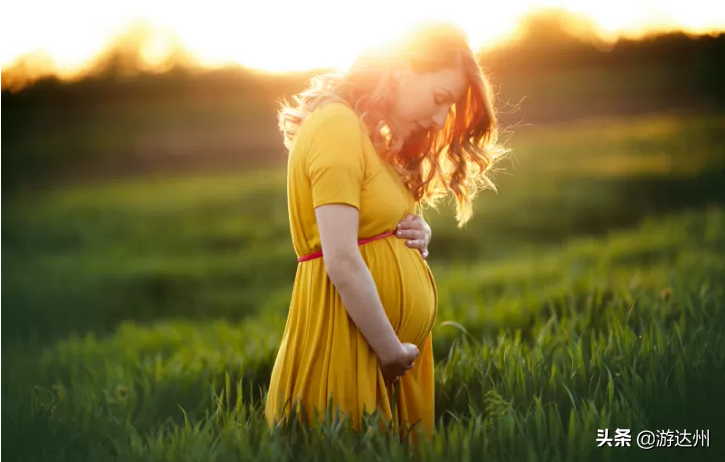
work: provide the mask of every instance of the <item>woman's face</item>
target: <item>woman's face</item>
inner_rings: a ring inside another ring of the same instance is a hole
[[[468,85],[465,74],[459,66],[455,68],[445,69],[431,73],[418,74],[408,67],[399,73],[397,98],[393,106],[390,117],[397,135],[405,139],[418,132],[433,129],[442,129],[453,104],[463,98]]]

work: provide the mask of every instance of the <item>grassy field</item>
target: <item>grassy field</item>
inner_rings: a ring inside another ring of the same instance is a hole
[[[61,173],[70,177],[143,173],[157,171],[198,172],[211,166],[231,168],[268,166],[284,162],[285,155],[276,123],[277,101],[301,92],[312,74],[292,75],[254,75],[240,68],[184,76],[172,73],[125,81],[85,81],[63,86],[42,86],[17,94],[6,92],[2,94],[4,149],[3,166],[13,174],[4,177],[3,192],[21,187],[46,175],[54,179]],[[532,52],[538,60],[549,60],[535,47],[524,46],[524,55],[512,50],[500,52],[511,60],[518,55],[522,62],[510,63],[509,71],[488,69],[496,92],[500,121],[502,126],[567,122],[585,116],[608,117],[664,110],[722,111],[725,101],[719,82],[725,78],[717,63],[724,60],[704,49],[660,62],[640,58],[627,65],[606,64],[612,55],[598,56],[604,61],[563,68],[556,66],[539,68],[524,57]]]
[[[149,178],[30,192],[3,203],[4,303],[2,369],[2,442],[11,460],[201,460],[657,460],[674,459],[721,460],[725,372],[725,187],[725,116],[653,116],[523,129],[511,139],[515,158],[503,164],[506,172],[497,176],[498,195],[488,192],[477,199],[475,219],[459,231],[447,206],[425,214],[433,229],[430,263],[439,287],[440,307],[434,333],[439,431],[433,444],[413,450],[375,435],[356,436],[332,424],[323,433],[298,429],[268,435],[261,412],[267,382],[283,327],[296,263],[289,239],[283,171]],[[709,430],[709,448],[656,447],[648,451],[637,448],[636,435],[643,430],[689,431]],[[633,447],[597,447],[597,430],[606,428],[613,437],[616,428],[631,428]]]

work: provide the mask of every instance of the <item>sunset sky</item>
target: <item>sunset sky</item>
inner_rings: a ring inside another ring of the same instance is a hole
[[[591,19],[605,38],[612,38],[618,35],[637,35],[647,32],[677,29],[698,33],[725,31],[725,3],[711,0],[667,0],[612,2],[577,0],[528,1],[524,0],[475,1],[449,0],[442,1],[370,0],[359,2],[320,0],[285,2],[210,0],[190,2],[159,0],[92,1],[75,0],[54,1],[24,0],[4,4],[0,26],[0,64],[5,68],[24,55],[41,52],[48,57],[54,70],[62,75],[70,75],[80,70],[108,47],[110,41],[140,21],[151,26],[157,35],[143,52],[150,64],[166,54],[166,38],[174,35],[201,65],[213,66],[235,63],[270,71],[301,70],[323,66],[346,66],[357,51],[372,41],[384,40],[403,26],[422,18],[436,18],[454,21],[465,28],[475,46],[490,46],[512,35],[521,16],[537,7],[562,7]]]

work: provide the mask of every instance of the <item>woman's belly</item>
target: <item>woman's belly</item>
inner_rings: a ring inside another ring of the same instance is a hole
[[[408,248],[403,240],[393,236],[388,238],[361,246],[361,253],[370,270],[383,306],[394,330],[401,342],[413,343],[421,347],[431,330],[437,311],[437,293],[431,272],[417,249]]]

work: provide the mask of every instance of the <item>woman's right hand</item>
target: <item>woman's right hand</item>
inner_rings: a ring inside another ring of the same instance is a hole
[[[401,343],[399,351],[394,352],[388,357],[379,358],[381,370],[384,378],[387,382],[394,383],[408,370],[413,367],[414,362],[418,355],[419,351],[416,345],[409,343]]]

